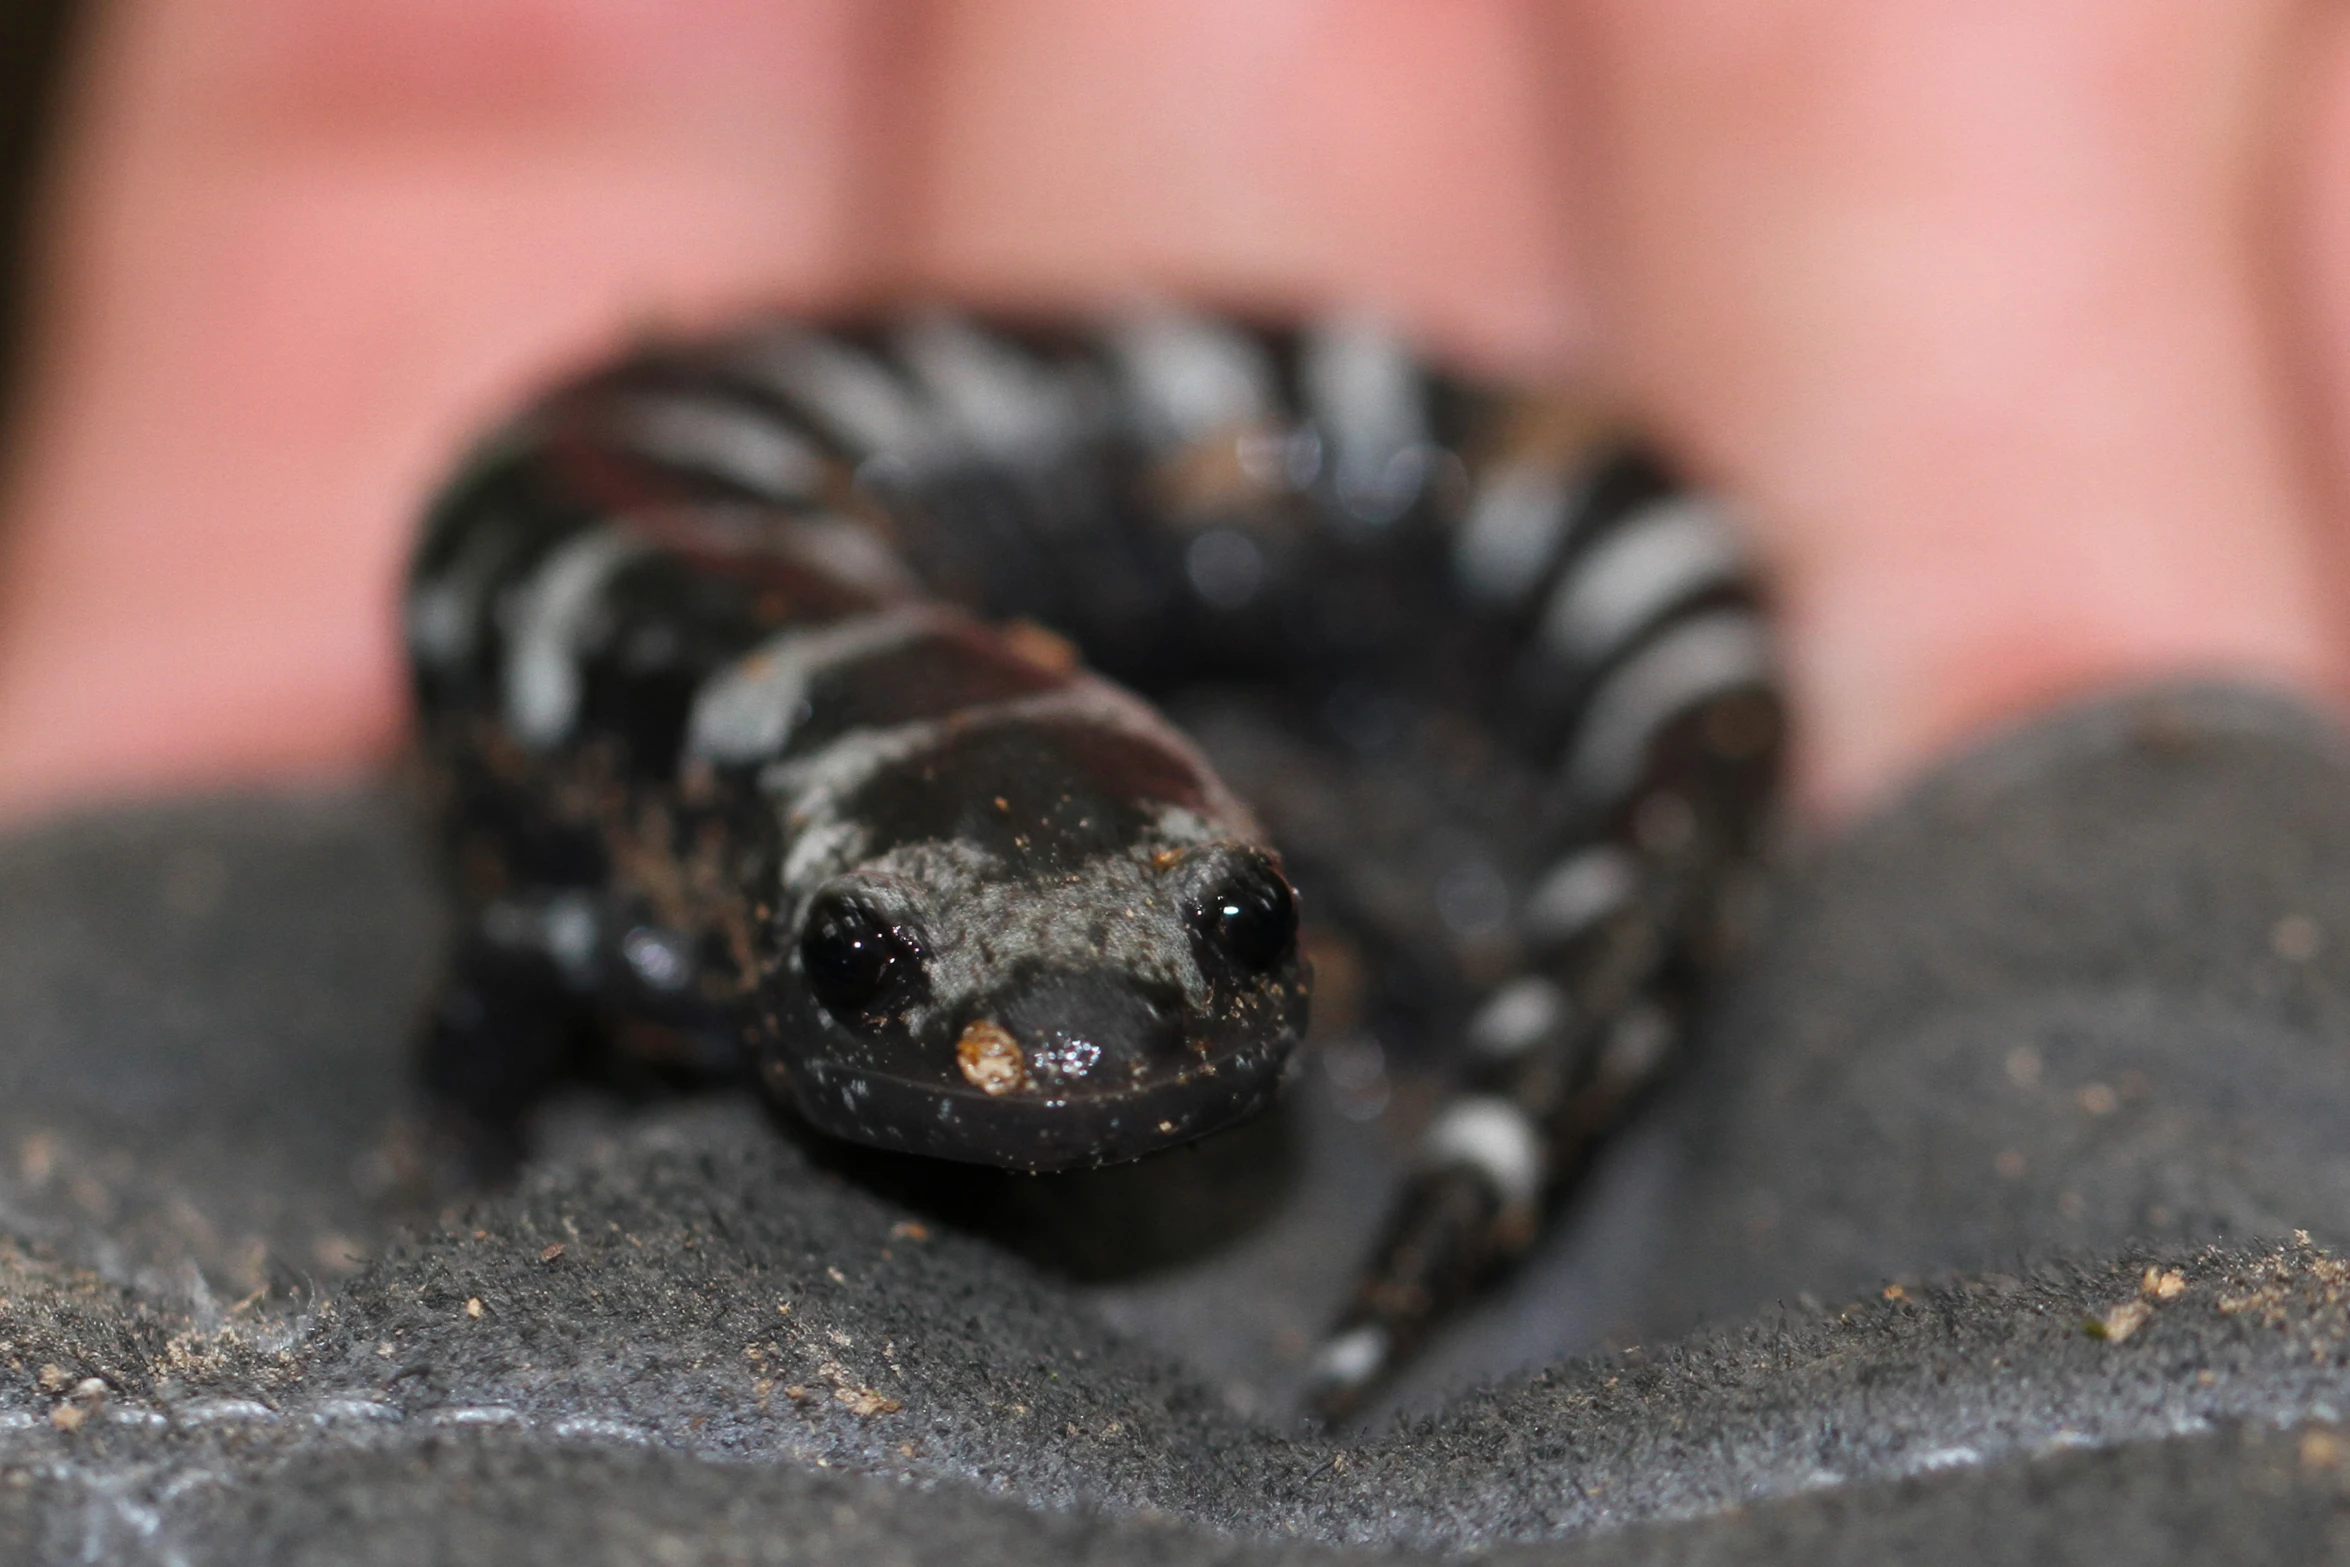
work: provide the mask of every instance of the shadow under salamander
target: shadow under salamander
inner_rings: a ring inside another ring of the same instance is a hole
[[[1262,1113],[1208,1137],[1126,1163],[1085,1170],[1035,1174],[875,1150],[827,1138],[771,1105],[773,1120],[821,1166],[942,1224],[976,1234],[1049,1271],[1083,1282],[1123,1281],[1182,1266],[1237,1243],[1270,1219],[1293,1193],[1302,1164],[1298,1115],[1286,1096]]]

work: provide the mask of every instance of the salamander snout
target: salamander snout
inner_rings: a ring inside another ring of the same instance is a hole
[[[1181,995],[1172,989],[1139,984],[1119,970],[1104,967],[1040,973],[976,1013],[962,1029],[956,1043],[957,1067],[966,1081],[992,1096],[1020,1092],[1059,1097],[1121,1092],[1185,1070],[1185,1029]]]

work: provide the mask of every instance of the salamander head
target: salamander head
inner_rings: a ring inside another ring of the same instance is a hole
[[[1112,1163],[1211,1132],[1267,1104],[1305,1024],[1306,976],[1298,953],[1296,900],[1276,858],[1239,813],[1215,810],[1186,753],[1170,759],[1154,740],[1079,725],[982,732],[868,779],[845,816],[861,825],[852,848],[792,900],[780,981],[783,1021],[774,1073],[817,1128],[857,1142],[956,1159],[1037,1169]]]

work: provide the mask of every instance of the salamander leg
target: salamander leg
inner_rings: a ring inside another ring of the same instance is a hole
[[[457,940],[443,987],[425,1022],[419,1065],[430,1110],[432,1152],[444,1175],[467,1187],[497,1183],[510,1177],[522,1158],[528,1115],[554,1086],[580,1073],[594,1037],[592,1018],[565,963],[562,942],[543,939],[549,929],[562,936],[563,907],[556,903],[522,913],[509,903],[494,906]]]

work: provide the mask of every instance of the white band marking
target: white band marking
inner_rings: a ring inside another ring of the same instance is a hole
[[[1386,1363],[1389,1351],[1388,1335],[1381,1328],[1365,1325],[1336,1336],[1323,1344],[1315,1355],[1308,1372],[1309,1381],[1323,1386],[1356,1387],[1370,1380]]]
[[[1481,484],[1471,501],[1455,548],[1454,571],[1464,591],[1476,600],[1493,604],[1511,604],[1533,587],[1559,548],[1579,503],[1578,489],[1555,465],[1516,461],[1496,469]]]
[[[1147,439],[1164,448],[1180,447],[1230,429],[1242,429],[1271,423],[1275,416],[1275,369],[1259,344],[1226,325],[1174,310],[1153,310],[1132,315],[1117,323],[1108,340],[1128,399]]]
[[[1540,1195],[1546,1162],[1541,1136],[1525,1112],[1505,1099],[1489,1096],[1469,1096],[1454,1101],[1431,1123],[1421,1142],[1418,1161],[1423,1170],[1465,1166],[1482,1174],[1505,1206],[1516,1207],[1535,1203]]]
[[[1221,825],[1217,835],[1251,842],[1261,835],[1249,810],[1225,789],[1191,742],[1139,697],[1099,677],[1081,674],[1065,686],[999,702],[976,704],[944,717],[849,731],[807,755],[769,764],[760,774],[760,787],[783,808],[792,837],[782,868],[783,885],[795,894],[844,869],[861,851],[864,827],[843,813],[852,796],[883,771],[974,732],[1031,722],[1087,724],[1137,739],[1182,760],[1204,791],[1203,818]]]
[[[1630,639],[1659,616],[1702,591],[1735,583],[1748,567],[1741,541],[1714,501],[1698,495],[1679,495],[1645,506],[1606,535],[1562,578],[1544,609],[1540,636],[1562,656],[1575,660],[1597,660]]]
[[[871,355],[829,336],[790,328],[758,334],[729,357],[731,369],[780,394],[860,458],[889,453],[919,467],[929,455],[936,439],[930,420],[911,391]]]
[[[1472,1016],[1465,1031],[1470,1050],[1490,1060],[1504,1060],[1521,1054],[1564,1027],[1574,1010],[1565,991],[1552,980],[1531,975],[1514,981],[1495,992]]]
[[[906,646],[961,622],[952,612],[924,607],[861,616],[817,628],[786,631],[761,644],[711,676],[696,695],[687,728],[686,753],[724,766],[771,759],[781,753],[799,722],[813,682],[822,673]]]
[[[671,393],[628,398],[611,411],[618,438],[629,448],[656,461],[726,480],[769,500],[786,503],[814,500],[823,475],[823,459],[811,444],[770,417],[717,397]]]
[[[1607,844],[1584,849],[1558,862],[1529,892],[1523,913],[1529,935],[1547,943],[1564,943],[1620,909],[1629,900],[1635,885],[1634,868],[1625,852]]]
[[[1331,474],[1339,503],[1359,521],[1376,527],[1392,521],[1412,505],[1427,475],[1429,453],[1423,390],[1416,361],[1402,338],[1372,317],[1340,316],[1316,324],[1301,341],[1299,372],[1306,409],[1332,449]]]
[[[1034,359],[1008,340],[981,332],[965,320],[934,311],[915,318],[895,334],[896,348],[945,423],[968,445],[994,457],[1017,459],[1047,452],[1068,441],[1081,425],[1079,399],[1071,378]]]
[[[1582,738],[1567,768],[1567,787],[1581,803],[1595,805],[1623,797],[1636,783],[1649,743],[1668,722],[1702,702],[1740,688],[1766,684],[1774,667],[1770,638],[1756,615],[1742,610],[1712,612],[1670,629],[1612,673],[1593,696],[1582,724]]]
[[[545,750],[565,740],[575,722],[582,694],[578,647],[597,613],[602,593],[615,575],[650,550],[644,539],[616,525],[589,528],[556,547],[512,600],[504,678],[504,700],[508,725],[515,738],[531,749]]]

